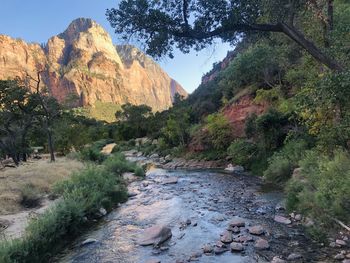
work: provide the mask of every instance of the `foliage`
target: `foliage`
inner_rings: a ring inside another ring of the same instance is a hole
[[[209,141],[212,146],[213,149],[220,151],[226,151],[232,140],[233,140],[232,127],[227,118],[222,114],[218,113],[219,114],[212,114],[208,116],[207,117],[205,121],[205,126],[208,131]]]
[[[309,133],[318,137],[320,143],[325,149],[329,146],[333,147],[337,145],[346,148],[347,144],[350,139],[350,130],[347,128],[350,127],[350,104],[348,99],[350,96],[350,71],[339,73],[334,73],[328,74],[310,86],[306,87],[298,93],[296,99],[298,107],[297,110],[302,122],[309,128]]]
[[[287,142],[279,151],[274,153],[272,157],[269,158],[268,162],[268,166],[264,173],[264,178],[269,182],[277,184],[284,184],[291,176],[294,169],[298,167],[298,162],[305,156],[305,152],[308,148],[308,143],[304,140],[300,139],[298,140],[291,140]]]
[[[190,123],[190,117],[187,111],[180,111],[169,116],[164,127],[161,132],[161,137],[164,139],[165,143],[171,147],[178,146],[184,146],[189,141]]]
[[[114,138],[116,141],[129,140],[133,138],[138,138],[146,136],[148,129],[148,123],[146,118],[151,115],[151,109],[149,106],[143,105],[138,106],[132,105],[128,103],[122,106],[120,111],[117,111],[115,114],[117,121],[118,119],[118,124],[115,128],[114,134]]]
[[[82,227],[86,226],[86,217],[90,218],[94,216],[98,210],[102,207],[109,209],[119,202],[124,202],[127,198],[126,189],[119,176],[109,171],[103,166],[90,166],[83,171],[74,173],[69,180],[58,183],[55,187],[55,192],[63,197],[53,208],[48,210],[36,220],[32,220],[29,225],[23,238],[0,242],[0,261],[5,263],[18,262],[46,262],[50,261],[50,257],[57,252],[64,242],[67,237],[72,238],[82,231]]]
[[[288,184],[286,189],[287,193],[287,204],[289,210],[297,210],[313,217],[317,220],[325,222],[330,222],[332,217],[349,223],[350,218],[350,204],[349,200],[350,184],[350,157],[348,153],[342,150],[337,150],[330,156],[325,155],[316,150],[308,152],[304,159],[300,160],[301,178],[293,178]]]
[[[106,161],[107,156],[102,153],[101,152],[102,148],[111,141],[109,140],[103,139],[105,140],[96,141],[98,142],[93,143],[93,145],[86,147],[81,150],[80,155],[81,160],[86,161],[91,161],[97,163],[102,163],[105,159]]]

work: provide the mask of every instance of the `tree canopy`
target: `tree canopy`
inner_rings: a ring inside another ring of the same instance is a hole
[[[281,32],[300,45],[317,60],[333,70],[342,70],[343,66],[319,48],[299,30],[296,17],[299,11],[311,10],[325,25],[325,39],[333,27],[333,1],[317,0],[297,0],[293,1],[287,0],[234,0],[185,0],[181,1],[171,0],[122,0],[117,8],[108,9],[106,14],[109,21],[116,32],[127,39],[133,36],[139,40],[143,41],[146,46],[148,54],[157,57],[165,55],[173,57],[174,46],[186,54],[193,48],[201,50],[214,42],[217,37],[226,42],[235,43],[240,40],[243,34],[260,31],[269,32]]]

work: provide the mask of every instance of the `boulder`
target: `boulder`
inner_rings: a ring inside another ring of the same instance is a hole
[[[139,239],[138,244],[142,246],[154,245],[158,245],[161,244],[173,236],[172,235],[171,229],[163,225],[157,225],[147,229],[143,232],[142,237]]]

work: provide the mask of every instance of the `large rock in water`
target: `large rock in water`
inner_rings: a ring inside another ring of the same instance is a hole
[[[80,18],[73,21],[64,32],[49,39],[47,43],[43,45],[26,43],[22,40],[14,39],[8,36],[0,35],[0,79],[5,79],[19,77],[24,79],[27,73],[36,78],[38,70],[42,71],[41,76],[43,85],[47,86],[52,95],[62,103],[72,94],[76,95],[75,106],[93,106],[97,102],[119,104],[130,103],[136,105],[146,104],[156,111],[165,110],[172,106],[173,99],[177,93],[183,96],[188,96],[185,90],[165,73],[158,64],[135,47],[129,45],[115,46],[109,34],[99,25],[91,19]]]
[[[161,225],[156,225],[145,230],[141,238],[139,239],[138,244],[142,246],[154,245],[158,245],[161,244],[173,236],[172,235],[171,229],[165,226]]]

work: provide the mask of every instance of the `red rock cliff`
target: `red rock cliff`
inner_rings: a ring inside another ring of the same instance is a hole
[[[150,106],[156,111],[160,111],[170,107],[176,92],[186,97],[187,93],[179,84],[168,76],[155,62],[133,46],[114,46],[111,38],[107,32],[95,22],[90,19],[81,18],[72,22],[64,32],[49,39],[46,45],[28,44],[21,40],[16,40],[0,34],[0,79],[14,78],[18,76],[23,79],[26,73],[36,77],[36,72],[41,69],[43,82],[49,89],[52,95],[62,102],[71,94],[77,95],[76,106],[94,105],[95,101],[109,102],[120,104],[131,103],[136,105],[145,104]]]

